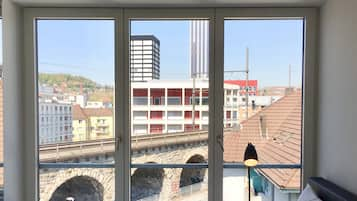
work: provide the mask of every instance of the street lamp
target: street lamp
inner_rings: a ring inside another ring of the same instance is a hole
[[[248,169],[248,195],[249,201],[251,200],[251,193],[250,176],[250,169],[251,167],[255,167],[258,163],[258,156],[255,147],[252,143],[249,142],[245,150],[244,157],[244,164]]]

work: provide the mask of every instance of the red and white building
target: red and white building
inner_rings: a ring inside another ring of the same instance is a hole
[[[245,95],[246,91],[246,86],[248,85],[248,94],[251,96],[257,96],[258,94],[258,81],[256,80],[248,80],[248,84],[246,80],[225,80],[224,82],[225,84],[229,84],[238,85],[240,88],[240,95]]]
[[[209,92],[209,80],[198,79],[196,80],[153,80],[146,82],[133,82],[131,85],[131,124],[132,126],[131,131],[132,135],[155,134],[196,130],[208,130]],[[245,96],[242,96],[245,92],[241,81],[224,81],[224,98],[225,102],[224,113],[224,124],[227,126],[234,126],[239,124],[239,112],[245,105]],[[251,98],[256,95],[257,87],[257,80],[251,80],[249,86]],[[272,103],[270,101],[265,101],[266,106]],[[244,85],[245,88],[245,80]]]

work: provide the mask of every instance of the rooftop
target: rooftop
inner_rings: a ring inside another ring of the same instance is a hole
[[[88,117],[97,116],[113,116],[113,112],[112,109],[106,108],[82,108],[78,105],[74,105],[72,109],[73,120],[84,120],[88,118]]]
[[[232,131],[224,134],[224,145],[225,149],[224,154],[224,162],[242,162],[245,149],[248,142],[252,142],[256,147],[258,155],[259,163],[264,164],[301,164],[301,125],[302,121],[301,116],[302,99],[301,92],[298,91],[286,96],[254,115],[250,118],[242,123],[240,131]],[[296,190],[300,188],[300,169],[259,169],[258,171],[281,189],[290,190]]]
[[[83,110],[84,109],[79,106],[81,105],[73,105],[72,108],[72,116],[73,120],[83,120],[87,119],[87,116]]]

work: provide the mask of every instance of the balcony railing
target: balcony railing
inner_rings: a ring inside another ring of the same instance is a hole
[[[114,168],[115,166],[114,162],[110,163],[65,163],[62,162],[58,163],[39,163],[39,168]],[[168,168],[187,168],[192,169],[209,168],[209,165],[206,163],[198,163],[176,164],[161,164],[149,163],[141,164],[135,163],[137,164],[131,164],[130,167],[133,168],[157,169]],[[299,169],[302,167],[301,164],[259,164],[253,169]],[[230,169],[246,169],[246,166],[242,163],[223,163],[223,168]]]

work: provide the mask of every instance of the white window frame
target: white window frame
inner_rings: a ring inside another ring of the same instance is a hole
[[[118,148],[114,154],[115,164],[115,201],[130,201],[130,173],[131,169],[130,144],[131,123],[130,116],[130,78],[129,69],[130,65],[129,38],[130,30],[129,19],[210,19],[209,56],[209,92],[210,96],[209,101],[209,137],[208,162],[209,166],[208,197],[209,201],[223,201],[223,151],[220,147],[223,143],[223,121],[224,92],[223,88],[224,74],[224,17],[249,18],[305,18],[304,48],[303,113],[302,160],[302,181],[305,186],[308,177],[314,174],[316,166],[314,153],[317,110],[315,97],[317,85],[316,49],[317,19],[318,12],[316,8],[194,8],[169,9],[163,8],[140,9],[126,8],[24,8],[24,53],[25,65],[23,75],[25,90],[24,98],[29,101],[24,107],[24,128],[26,132],[24,152],[26,160],[24,163],[27,167],[25,178],[27,188],[25,197],[39,200],[38,149],[38,138],[37,134],[38,124],[37,118],[38,114],[37,91],[37,69],[36,60],[35,25],[34,18],[88,19],[107,18],[116,20],[115,37],[115,93],[117,97],[115,101],[115,135],[119,142]]]
[[[302,104],[302,132],[301,155],[301,168],[302,172],[301,177],[301,186],[302,188],[307,184],[308,178],[316,174],[316,163],[315,148],[316,144],[317,104],[316,93],[317,95],[317,60],[317,47],[318,8],[220,8],[216,10],[216,36],[215,41],[224,41],[224,18],[253,19],[266,18],[276,19],[297,18],[304,19],[303,48],[303,74],[303,80],[302,87],[303,91]],[[217,66],[223,66],[224,48],[216,46],[216,49],[223,49],[215,55],[217,64]],[[219,68],[219,73],[221,76],[217,78],[219,84],[223,83],[223,69]],[[223,91],[223,84],[220,89]],[[218,44],[221,44],[222,46],[224,42]]]
[[[125,80],[130,80],[128,68],[124,68],[124,48],[128,48],[128,44],[120,45],[118,44],[124,44],[124,34],[123,9],[119,8],[29,8],[24,8],[24,33],[25,53],[24,57],[25,61],[24,75],[24,81],[26,89],[25,96],[29,103],[24,106],[26,115],[25,120],[25,126],[27,133],[25,141],[26,143],[25,153],[27,160],[26,178],[27,183],[26,198],[34,198],[34,200],[39,200],[39,166],[37,126],[38,106],[37,95],[38,91],[37,86],[37,59],[36,26],[35,19],[115,19],[115,93],[118,97],[115,100],[115,105],[124,105],[125,99],[120,97],[129,97],[126,89]],[[118,140],[119,144],[118,149],[114,154],[115,165],[115,182],[116,186],[128,187],[124,184],[127,182],[126,174],[130,174],[130,167],[127,160],[121,153],[127,153],[128,146],[124,144],[124,140]],[[125,139],[124,133],[128,132],[131,128],[124,128],[125,116],[129,116],[128,110],[120,111],[117,106],[114,113],[115,119],[115,139]],[[116,200],[128,200],[128,193],[123,193],[129,189],[119,188],[115,188],[115,192]],[[35,188],[28,188],[32,186]]]
[[[210,34],[209,39],[209,70],[210,74],[209,78],[209,86],[214,86],[214,70],[215,72],[214,63],[214,52],[215,48],[214,37],[214,13],[215,15],[214,9],[210,9],[206,8],[200,9],[189,8],[183,9],[174,9],[159,8],[155,9],[125,9],[124,14],[125,15],[124,20],[127,24],[132,19],[151,19],[155,20],[166,19],[178,20],[181,19],[185,20],[196,19],[208,19],[210,24],[209,29]],[[209,109],[210,115],[209,123],[210,127],[209,131],[208,156],[208,162],[209,166],[208,171],[209,176],[208,183],[208,195],[209,201],[216,201],[220,200],[213,197],[215,188],[219,188],[221,181],[214,175],[216,165],[213,165],[215,161],[220,160],[215,158],[214,146],[216,145],[216,136],[213,134],[218,134],[218,132],[215,132],[215,125],[214,123],[217,117],[214,112],[215,103],[214,96],[209,99],[210,111]],[[209,87],[209,94],[215,94],[216,92],[214,87]],[[124,31],[126,34],[130,34],[130,29]],[[129,39],[129,35],[124,38]],[[129,140],[127,144],[131,144]],[[124,42],[128,43],[129,41]],[[127,125],[131,125],[130,123]]]

